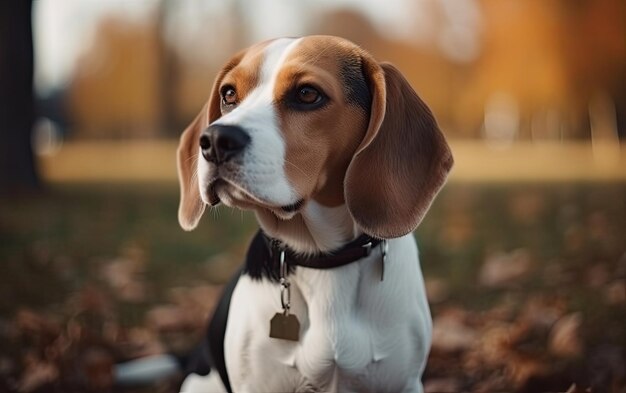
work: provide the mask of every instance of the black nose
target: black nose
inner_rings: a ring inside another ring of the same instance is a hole
[[[216,164],[220,164],[227,161],[242,151],[246,147],[250,140],[250,136],[238,126],[224,125],[212,125],[202,132],[199,142],[203,157],[208,161]]]

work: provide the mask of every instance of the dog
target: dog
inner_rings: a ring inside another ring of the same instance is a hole
[[[180,389],[185,392],[220,390],[242,392],[423,392],[421,379],[430,348],[432,323],[413,233],[446,180],[453,163],[452,153],[432,114],[399,71],[389,63],[378,63],[369,53],[348,40],[331,36],[309,36],[301,38],[281,38],[259,43],[235,55],[218,74],[206,105],[182,134],[177,154],[181,196],[178,220],[184,230],[194,230],[207,205],[224,205],[254,212],[261,229],[252,242],[243,269],[227,287],[208,330],[206,355],[213,371],[205,379],[191,374]]]

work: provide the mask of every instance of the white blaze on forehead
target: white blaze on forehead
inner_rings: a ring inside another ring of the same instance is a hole
[[[265,50],[265,56],[261,71],[261,81],[260,88],[267,80],[267,87],[269,90],[270,94],[273,92],[279,72],[286,59],[293,49],[300,43],[301,39],[285,38],[273,41]]]
[[[259,83],[234,110],[217,120],[214,124],[237,125],[250,135],[251,142],[243,157],[243,164],[237,177],[237,183],[263,201],[280,206],[293,204],[300,199],[288,180],[284,170],[285,162],[285,145],[280,128],[279,121],[274,104],[274,91],[278,75],[285,61],[291,52],[299,43],[301,39],[282,38],[271,42],[264,50],[264,55],[259,76]]]
[[[282,38],[271,42],[264,50],[264,58],[262,62],[259,78],[259,83],[235,109],[221,118],[215,123],[222,124],[237,124],[241,126],[241,121],[247,118],[251,117],[251,111],[262,109],[268,109],[268,105],[271,106],[274,100],[273,94],[279,72],[288,55],[302,39]],[[272,116],[277,117],[272,107]]]

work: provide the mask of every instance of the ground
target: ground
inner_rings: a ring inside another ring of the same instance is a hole
[[[424,379],[426,391],[521,392],[626,391],[626,185],[597,183],[513,184],[486,185],[457,182],[447,185],[416,233],[434,320],[434,343]],[[115,387],[110,370],[115,362],[166,352],[184,355],[198,338],[223,283],[238,266],[256,225],[252,216],[224,208],[207,213],[196,231],[187,234],[179,229],[176,219],[178,196],[175,184],[156,186],[124,186],[117,184],[78,185],[53,185],[41,196],[0,199],[0,392],[138,392],[142,389]],[[142,391],[168,391],[168,385],[163,381]]]

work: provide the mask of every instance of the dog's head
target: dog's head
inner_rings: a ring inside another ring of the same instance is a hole
[[[269,211],[281,220],[291,219],[312,199],[325,206],[337,206],[345,203],[354,221],[365,233],[382,238],[398,237],[412,231],[420,222],[445,180],[453,162],[451,152],[430,111],[397,69],[390,64],[376,62],[373,57],[348,40],[328,36],[312,36],[296,39],[278,39],[258,44],[234,56],[217,76],[207,104],[181,136],[178,152],[178,164],[181,195],[179,222],[186,231],[195,228],[207,204],[215,205],[222,201],[228,206]]]

